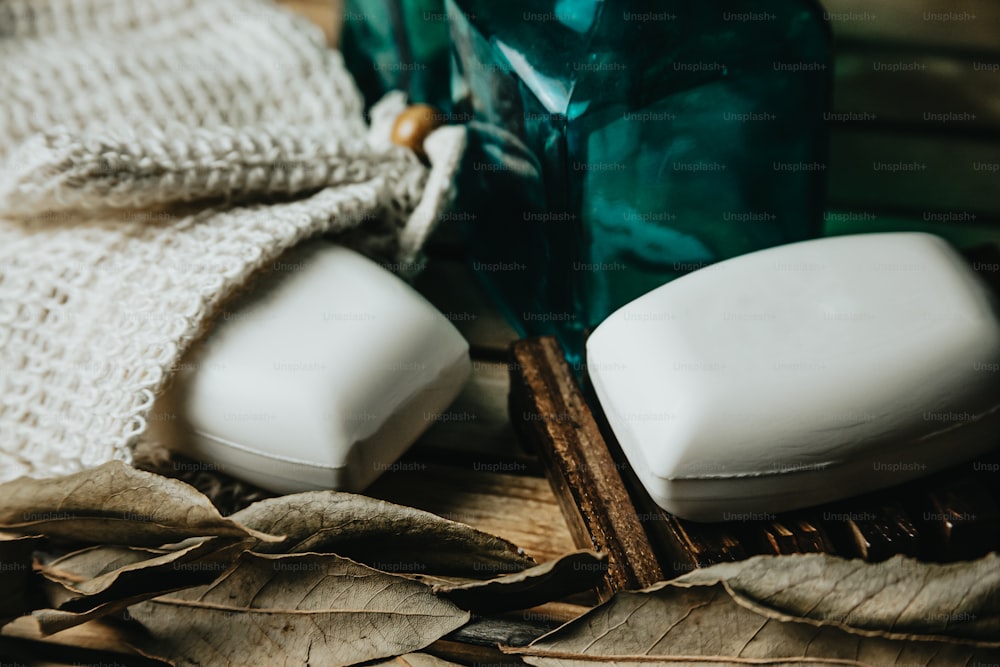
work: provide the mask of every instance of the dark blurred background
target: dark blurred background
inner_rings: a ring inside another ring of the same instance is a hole
[[[830,116],[831,136],[826,234],[871,231],[922,230],[940,234],[962,248],[1000,240],[1000,2],[991,0],[827,0],[823,2],[835,36],[836,58],[833,108]],[[342,22],[341,0],[294,0],[283,3],[320,24],[332,45],[337,43]],[[876,164],[914,164],[912,171],[884,171]]]

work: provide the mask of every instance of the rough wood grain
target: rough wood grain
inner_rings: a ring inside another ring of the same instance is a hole
[[[375,497],[425,510],[505,538],[523,548],[538,562],[549,561],[576,548],[557,501],[545,478],[524,474],[518,463],[517,470],[494,471],[495,468],[510,467],[503,461],[473,461],[468,467],[405,461],[400,468],[387,471],[366,493]]]
[[[606,596],[615,591],[648,586],[664,577],[619,474],[619,464],[612,458],[555,339],[543,337],[518,341],[511,346],[512,375],[510,401],[510,412],[516,428],[526,439],[535,444],[548,466],[549,478],[566,515],[577,546],[605,552],[609,554],[609,570],[602,592]]]

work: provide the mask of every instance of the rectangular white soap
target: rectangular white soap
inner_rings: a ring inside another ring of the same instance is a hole
[[[188,353],[169,390],[154,409],[155,436],[165,445],[230,474],[281,494],[317,489],[362,490],[395,462],[456,398],[471,371],[467,342],[449,320],[411,287],[367,257],[322,240],[301,245],[274,265],[271,275],[261,279],[217,320],[208,337]]]
[[[940,238],[920,233],[891,233],[827,238],[772,248],[718,263],[666,284],[616,311],[594,331],[587,343],[589,374],[607,419],[636,474],[657,504],[680,517],[706,522],[777,513],[890,486],[978,455],[1000,444],[1000,327],[991,294],[958,254]]]

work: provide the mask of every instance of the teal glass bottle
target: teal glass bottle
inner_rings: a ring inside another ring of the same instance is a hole
[[[448,19],[441,0],[345,0],[340,45],[347,66],[354,77],[369,107],[390,90],[406,91],[411,102],[431,104],[443,110],[447,109],[450,100],[449,37]]]
[[[471,117],[469,148],[459,176],[459,207],[465,220],[471,263],[512,322],[525,334],[556,334],[573,362],[579,360],[586,332],[620,306],[666,282],[724,258],[820,234],[822,220],[827,138],[823,115],[829,104],[832,40],[820,6],[812,0],[758,0],[751,11],[735,0],[446,0],[452,35],[453,105]]]

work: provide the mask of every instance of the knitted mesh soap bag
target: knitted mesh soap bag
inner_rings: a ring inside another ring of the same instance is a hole
[[[319,29],[265,0],[9,0],[0,8],[0,482],[22,475],[43,476],[72,473],[114,459],[130,461],[151,407],[183,353],[227,297],[288,248],[318,234],[336,234],[364,253],[411,266],[447,198],[452,175],[465,142],[463,129],[439,128],[424,144],[432,167],[388,141],[389,129],[404,102],[392,95],[371,111],[371,126],[364,122],[361,99],[337,52],[326,48]]]

